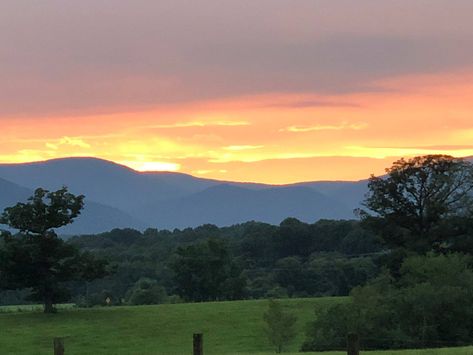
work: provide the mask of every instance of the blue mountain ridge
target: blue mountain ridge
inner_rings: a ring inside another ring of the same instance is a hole
[[[151,227],[162,229],[193,227],[207,223],[223,226],[254,220],[275,224],[288,217],[294,217],[306,222],[314,222],[322,218],[341,219],[354,219],[353,209],[358,207],[367,189],[366,181],[353,182],[341,181],[306,182],[286,185],[271,185],[251,183],[244,183],[197,178],[187,174],[168,172],[138,172],[124,166],[105,160],[94,158],[64,158],[40,162],[20,164],[0,164],[0,209],[24,200],[38,187],[54,190],[66,185],[72,193],[86,195],[86,208],[76,222],[60,231],[66,234],[76,234],[95,233],[117,228],[130,227],[140,229]]]

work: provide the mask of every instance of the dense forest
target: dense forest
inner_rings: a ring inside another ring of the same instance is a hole
[[[278,226],[255,222],[221,228],[211,225],[172,231],[151,229],[142,232],[131,229],[115,229],[106,233],[73,237],[68,242],[82,250],[89,251],[108,261],[113,272],[103,279],[90,282],[73,283],[72,288],[73,299],[81,305],[104,304],[107,297],[115,304],[149,304],[166,302],[261,298],[274,297],[300,297],[330,295],[347,295],[354,286],[363,284],[379,272],[379,259],[383,256],[381,244],[374,234],[362,228],[359,221],[341,221],[321,220],[311,225],[289,217]],[[8,291],[2,293],[1,303],[18,303],[21,292]]]

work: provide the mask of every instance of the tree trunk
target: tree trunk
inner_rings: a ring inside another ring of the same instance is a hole
[[[53,304],[51,297],[45,297],[44,304],[44,313],[55,313],[56,311],[56,310]]]

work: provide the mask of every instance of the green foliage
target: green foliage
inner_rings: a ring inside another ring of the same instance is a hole
[[[407,258],[402,265],[400,279],[394,280],[387,273],[373,281],[369,286],[355,288],[352,293],[352,302],[334,306],[317,314],[316,320],[311,323],[307,341],[303,345],[302,350],[325,350],[343,348],[346,336],[350,331],[360,334],[363,346],[367,348],[399,348],[451,346],[465,344],[473,341],[473,310],[470,305],[473,301],[473,271],[469,268],[470,258],[459,254],[450,255],[439,255],[416,256]]]
[[[363,211],[359,211],[365,220],[365,225],[371,228],[380,234],[386,244],[391,248],[404,248],[410,251],[423,253],[433,250],[441,250],[447,248],[457,236],[463,233],[459,220],[470,220],[473,203],[473,198],[471,192],[473,188],[473,165],[465,160],[443,155],[429,155],[406,160],[402,159],[394,163],[392,167],[386,170],[387,177],[371,177],[369,183],[369,193],[364,204],[373,214]],[[453,219],[456,223],[452,224]]]
[[[43,301],[45,313],[55,312],[53,304],[68,300],[70,296],[65,283],[75,280],[91,280],[104,276],[106,263],[102,260],[98,260],[88,252],[81,252],[74,246],[66,243],[56,235],[53,229],[72,223],[73,219],[79,215],[83,205],[83,196],[75,196],[67,192],[66,187],[55,192],[51,192],[38,188],[27,203],[19,203],[15,206],[5,209],[0,219],[0,223],[5,224],[12,228],[19,229],[21,233],[14,235],[5,231],[1,233],[2,243],[0,250],[0,288],[11,290],[30,288],[31,292],[29,299],[35,301]]]
[[[377,274],[377,268],[372,259],[366,257],[352,258],[346,258],[335,253],[321,253],[311,255],[304,263],[300,258],[294,257],[287,257],[277,261],[275,271],[275,279],[279,285],[287,289],[289,295],[298,297],[310,295],[324,296],[331,295],[347,295],[353,287],[364,284]]]
[[[165,303],[167,300],[167,296],[164,287],[158,285],[156,281],[148,278],[141,278],[129,292],[128,303],[134,305],[147,305]]]
[[[277,353],[282,353],[283,347],[296,337],[295,325],[298,318],[294,315],[284,311],[281,303],[274,300],[269,300],[268,310],[264,313],[263,318],[266,324],[265,330],[269,341],[275,348]]]
[[[225,245],[221,240],[213,239],[209,239],[207,242],[186,247],[181,247],[176,250],[176,256],[170,266],[174,273],[174,277],[177,293],[186,300],[199,301],[205,301],[227,299],[241,299],[244,295],[244,290],[246,283],[237,265],[232,261]]]
[[[68,192],[66,186],[61,189],[53,192],[40,188],[36,189],[33,196],[29,198],[27,203],[19,203],[12,207],[6,208],[0,218],[0,224],[5,224],[12,228],[17,229],[22,233],[36,235],[40,236],[54,228],[59,228],[73,222],[73,219],[79,216],[84,204],[84,195],[76,196]]]
[[[180,284],[187,288],[185,278],[178,282],[176,273],[172,266],[179,259],[186,258],[181,250],[193,256],[183,266],[175,265],[180,271],[193,270],[196,278],[203,277],[209,280],[225,275],[225,281],[219,285],[218,295],[194,293],[197,288],[187,287],[188,300],[215,299],[307,297],[317,295],[347,295],[351,287],[365,283],[367,279],[377,274],[376,252],[380,251],[379,242],[373,233],[362,229],[358,221],[321,221],[311,224],[291,220],[284,222],[284,233],[280,233],[281,226],[275,226],[263,223],[253,222],[222,228],[210,225],[173,231],[149,229],[142,233],[132,229],[117,229],[97,235],[74,237],[67,241],[80,249],[90,251],[114,265],[114,273],[105,278],[85,284],[78,283],[71,285],[74,299],[88,300],[84,304],[102,304],[102,293],[106,291],[114,295],[114,300],[127,299],[136,282],[143,277],[156,280],[159,285],[164,287],[168,295],[176,294]],[[223,243],[225,251],[223,273],[219,271],[213,274],[204,274],[210,252],[207,247],[202,247],[210,237]],[[302,229],[308,233],[303,239],[305,247],[294,247],[290,252],[284,246],[299,243],[296,235]],[[293,273],[286,263],[292,259],[298,259],[302,272]],[[353,258],[353,254],[374,253],[376,254]],[[195,258],[200,252],[203,256],[201,260]]]

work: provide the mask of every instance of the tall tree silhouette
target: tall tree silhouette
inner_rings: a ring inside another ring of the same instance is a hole
[[[14,235],[8,231],[1,231],[2,244],[0,250],[0,287],[6,289],[14,289],[31,288],[31,300],[44,302],[44,313],[51,313],[55,312],[54,304],[68,300],[69,294],[64,283],[74,280],[92,280],[106,275],[106,261],[96,259],[91,253],[82,253],[75,247],[65,242],[57,236],[54,230],[71,223],[79,216],[84,204],[84,195],[74,196],[65,187],[54,192],[38,188],[26,203],[19,203],[12,207],[6,208],[0,218],[0,224],[4,224],[20,232]]]

